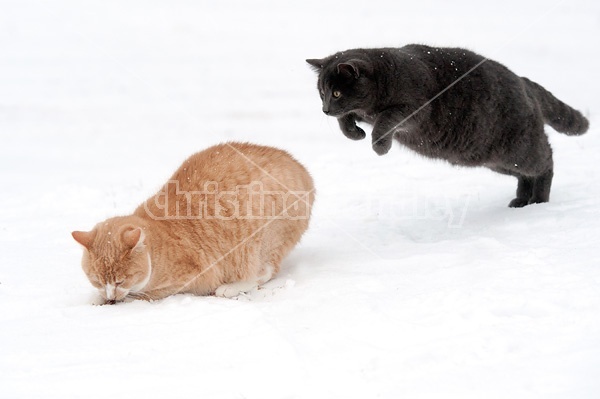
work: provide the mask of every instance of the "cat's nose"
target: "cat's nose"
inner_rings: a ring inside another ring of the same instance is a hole
[[[114,300],[116,299],[115,286],[112,284],[106,284],[105,289],[106,299],[109,300]]]
[[[323,112],[327,115],[329,115],[330,112],[329,109],[327,109],[323,108]]]

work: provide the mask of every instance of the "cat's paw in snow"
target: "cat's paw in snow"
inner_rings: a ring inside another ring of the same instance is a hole
[[[509,207],[514,208],[520,208],[525,206],[528,205],[528,199],[520,198],[516,198],[512,200],[511,200],[509,204]]]
[[[229,284],[225,284],[217,288],[215,292],[215,296],[219,297],[230,298],[236,297],[242,293],[245,293],[254,289],[258,286],[257,282],[245,281],[240,281],[238,282]]]

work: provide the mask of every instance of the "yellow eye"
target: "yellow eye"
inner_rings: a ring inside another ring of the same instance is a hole
[[[341,92],[338,90],[334,91],[332,92],[334,93],[332,93],[335,98],[339,98],[341,96]]]

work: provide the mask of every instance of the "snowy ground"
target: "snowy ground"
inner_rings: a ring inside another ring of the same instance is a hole
[[[0,177],[3,189],[0,206],[0,398],[126,397],[292,398],[597,398],[600,391],[600,220],[599,121],[600,4],[596,0],[472,2],[414,1],[279,2],[275,1],[56,1],[3,0],[0,4]],[[282,147],[293,153],[313,174],[319,190],[311,228],[276,278],[263,289],[236,300],[181,295],[153,303],[137,302],[115,306],[92,306],[93,290],[80,268],[81,250],[68,234],[74,229],[88,229],[106,217],[128,213],[155,191],[190,153],[225,140],[243,140]],[[566,102],[590,115],[592,130],[578,139],[548,132],[555,151],[555,175],[551,203],[509,210],[517,182],[485,170],[456,168],[420,158],[396,145],[386,157],[376,157],[367,141],[352,142],[343,137],[334,120],[321,114],[314,74],[303,61],[350,47],[400,45],[411,42],[468,47],[502,62],[520,74],[536,80]]]

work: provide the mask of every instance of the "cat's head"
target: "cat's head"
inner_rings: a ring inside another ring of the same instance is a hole
[[[373,78],[373,68],[369,61],[356,58],[342,60],[337,56],[332,56],[322,59],[306,59],[307,63],[319,74],[317,85],[323,106],[323,112],[328,115],[338,117],[348,113],[361,110],[366,111],[374,104],[376,90]]]
[[[90,232],[78,231],[72,232],[73,238],[85,248],[82,260],[82,267],[90,282],[99,292],[108,304],[124,300],[130,293],[134,296],[144,288],[149,282],[152,270],[150,255],[146,243],[146,236],[143,225],[137,223],[133,217],[120,217],[107,220],[98,224]]]

